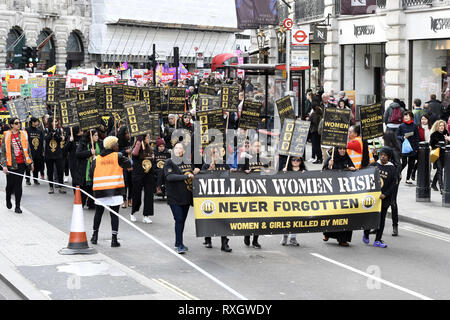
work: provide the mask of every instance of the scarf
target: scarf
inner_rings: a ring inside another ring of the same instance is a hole
[[[91,179],[89,175],[90,170],[92,162],[92,158],[90,156],[87,161],[86,172],[86,182],[91,182]],[[100,148],[98,142],[96,142],[95,145],[95,152],[96,156],[100,154]],[[87,147],[89,151],[90,150],[89,145],[88,143]]]
[[[402,121],[406,124],[410,124],[414,122],[413,118],[412,120],[408,121],[404,121],[406,120]]]

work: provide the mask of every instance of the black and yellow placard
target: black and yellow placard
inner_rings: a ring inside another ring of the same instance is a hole
[[[89,99],[95,99],[96,97],[96,90],[94,86],[90,86],[88,90],[79,91],[77,92],[78,98],[79,101],[83,101]]]
[[[237,112],[238,110],[238,106],[240,102],[239,99],[239,87],[237,86],[229,86],[225,85],[221,87],[221,107],[223,111],[228,112]]]
[[[244,100],[240,119],[239,123],[239,127],[243,129],[252,129],[256,130],[258,127],[260,120],[260,116],[262,107],[262,103],[260,102],[252,101],[248,100]]]
[[[295,120],[293,119],[286,119],[284,123],[280,138],[280,140],[278,148],[278,153],[281,155],[288,156],[289,154],[290,147],[292,138],[294,133],[295,125]]]
[[[26,100],[22,98],[19,99],[15,99],[8,102],[6,107],[12,118],[16,117],[22,122],[27,122],[29,117]]]
[[[151,141],[156,143],[156,140],[159,138],[160,134],[160,130],[159,115],[155,114],[150,114],[151,131],[150,136]]]
[[[185,112],[186,94],[186,90],[184,87],[178,88],[169,88],[169,102],[168,111],[169,113],[178,114],[182,114]]]
[[[292,102],[290,96],[287,96],[277,101],[276,102],[277,108],[281,123],[281,126],[283,126],[285,119],[291,119],[295,118],[294,107],[293,109]]]
[[[123,91],[124,103],[140,101],[140,91],[138,87],[125,85],[123,87]]]
[[[73,98],[78,99],[78,95],[79,89],[77,88],[66,88],[65,91],[65,98],[69,98],[67,99]]]
[[[41,98],[28,98],[27,101],[28,110],[30,113],[31,117],[40,118],[44,116],[44,115],[48,113],[47,110],[44,100]]]
[[[373,104],[375,105],[363,106],[360,108],[361,130],[361,135],[364,140],[368,140],[383,136],[384,132],[383,123],[383,115],[382,108],[381,104]]]
[[[148,110],[150,114],[158,114],[158,115],[163,111],[161,107],[162,107],[162,95],[161,88],[153,87],[142,87],[144,88],[140,88],[140,100],[146,101],[148,108]]]
[[[202,85],[204,84],[200,85],[198,91],[199,95],[208,95],[215,96],[216,94],[215,88],[214,86]]]
[[[149,115],[147,105],[145,101],[139,101],[137,102],[129,102],[124,105],[125,116],[127,124],[130,134],[130,136],[135,137],[141,135],[145,135],[152,132],[152,124]]]
[[[80,129],[80,130],[85,131],[99,127],[101,118],[97,107],[95,98],[91,98],[93,99],[89,99],[81,101],[77,101],[76,104],[77,111]]]
[[[220,97],[211,96],[207,95],[199,95],[200,110],[203,111],[217,109],[221,108],[221,104]]]
[[[381,208],[380,192],[381,188],[379,172],[375,167],[354,172],[346,171],[335,171],[287,172],[269,176],[228,172],[197,175],[193,182],[194,205],[196,224],[196,233],[198,237],[213,236],[238,236],[254,234],[277,234],[319,232],[329,232],[378,228]]]
[[[211,134],[210,129],[215,129],[220,130],[223,134],[225,127],[223,115],[223,109],[215,109],[217,110],[199,111],[197,113],[197,117],[199,120],[201,127],[200,131],[201,143],[203,148],[209,145],[211,136],[209,135]]]
[[[292,139],[290,144],[289,155],[297,157],[303,157],[309,131],[310,125],[311,123],[308,121],[304,121],[298,118],[295,122],[295,126]]]
[[[106,112],[105,111],[105,84],[99,82],[95,84],[95,93],[96,103],[99,110],[99,114],[103,116]]]
[[[348,139],[348,132],[350,124],[351,118],[351,110],[345,109],[330,108],[326,108],[324,116],[324,122],[322,138],[322,145],[337,147],[342,147],[346,148]]]
[[[72,127],[79,126],[79,122],[78,117],[76,106],[76,99],[72,98],[73,99],[64,99],[59,101],[59,106],[60,118],[61,126],[64,128],[68,128]]]
[[[64,78],[49,77],[47,80],[46,93],[46,97],[47,105],[48,105],[52,106],[57,105],[58,101],[65,98],[65,85],[66,81]]]
[[[105,94],[105,113],[118,112],[122,112],[123,110],[123,100],[124,102],[123,86],[121,85],[106,85],[104,86]]]

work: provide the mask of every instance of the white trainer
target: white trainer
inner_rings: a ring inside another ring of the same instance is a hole
[[[130,214],[130,219],[132,222],[136,222],[137,221],[136,217],[132,214]]]
[[[152,220],[147,216],[143,218],[143,223],[151,224],[152,222]]]

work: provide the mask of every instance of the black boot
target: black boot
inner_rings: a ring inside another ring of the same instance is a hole
[[[205,242],[202,244],[204,244],[206,248],[212,248],[212,242],[211,237],[205,237]]]
[[[12,209],[11,195],[8,196],[7,194],[6,199],[6,205],[7,209]]]
[[[93,244],[97,244],[98,238],[98,231],[94,231],[91,239],[91,243]]]
[[[250,236],[244,236],[244,243],[246,246],[250,246]]]
[[[254,236],[253,239],[252,244],[253,248],[257,249],[261,249],[261,245],[258,242],[258,240],[259,236]]]
[[[225,237],[222,237],[221,239],[222,243],[221,250],[225,252],[231,252],[232,250],[228,245],[229,239]]]
[[[393,226],[393,229],[392,236],[398,236],[398,226]]]
[[[117,239],[117,235],[115,234],[113,234],[112,237],[111,243],[111,247],[120,247],[120,244]]]

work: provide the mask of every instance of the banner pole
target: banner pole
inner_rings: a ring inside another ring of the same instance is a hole
[[[333,147],[332,156],[333,163],[334,165],[334,159],[335,151],[335,147]],[[333,169],[333,165],[331,167],[331,171]]]
[[[56,104],[54,107],[53,123],[53,129],[56,130],[55,128],[56,124]]]
[[[228,112],[226,112],[227,116],[227,121],[225,129],[225,133],[226,131],[227,130],[228,130],[229,123],[229,119],[230,113]]]
[[[93,149],[94,147],[93,137],[92,134],[92,130],[88,131],[90,132],[91,145]]]
[[[285,166],[285,170],[287,170],[289,164],[290,158],[292,156],[289,155],[287,159],[286,165]]]

